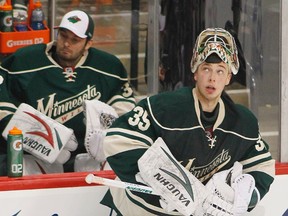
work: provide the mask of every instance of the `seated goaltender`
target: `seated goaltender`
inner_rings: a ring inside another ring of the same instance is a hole
[[[0,67],[0,133],[2,133],[10,119],[21,117],[25,119],[19,127],[25,134],[24,150],[31,155],[25,154],[24,161],[24,175],[47,173],[69,172],[93,170],[99,170],[100,161],[95,160],[98,146],[94,139],[99,139],[106,133],[100,130],[93,131],[94,127],[98,127],[99,117],[95,104],[87,103],[88,117],[93,117],[84,119],[83,106],[86,101],[101,102],[103,112],[112,108],[118,116],[131,110],[135,105],[135,101],[133,91],[128,81],[128,75],[121,61],[113,55],[93,47],[94,22],[90,15],[81,10],[73,10],[64,15],[57,29],[57,39],[47,44],[36,44],[19,49],[14,53],[5,58]],[[6,175],[6,142],[3,138],[0,143],[0,175]],[[30,114],[23,112],[18,116],[14,113],[21,104],[29,105]],[[46,125],[51,120],[61,123],[60,129],[53,128],[53,124]],[[68,131],[66,139],[70,138],[68,142],[63,142],[64,133],[59,133],[59,131]],[[36,112],[33,108],[43,114],[35,118]],[[75,137],[70,134],[71,128],[74,133]],[[88,131],[86,126],[93,126]],[[28,122],[32,128],[27,129]]]
[[[167,92],[146,98],[139,102],[133,110],[118,118],[108,130],[104,142],[104,150],[107,160],[119,179],[123,181],[139,184],[143,182],[157,192],[160,196],[141,193],[111,187],[103,199],[101,203],[113,209],[119,215],[127,216],[168,215],[183,215],[179,213],[186,210],[195,215],[242,215],[246,212],[252,210],[268,191],[273,181],[275,172],[275,162],[271,156],[268,145],[262,138],[259,132],[258,121],[251,111],[244,106],[234,103],[224,91],[225,86],[229,84],[232,76],[238,73],[239,65],[236,45],[232,36],[222,28],[208,28],[199,35],[194,48],[191,64],[191,69],[196,83],[194,88],[187,87],[171,92]],[[192,175],[205,185],[209,193],[206,199],[194,200],[192,195],[197,195],[194,188],[191,197],[185,196],[190,205],[197,201],[198,205],[188,209],[182,208],[179,200],[172,200],[177,195],[175,191],[185,194],[188,190],[183,184],[187,186],[187,182],[192,181]],[[162,139],[172,154],[169,160],[181,164],[180,168],[190,174],[186,179],[177,174],[173,175],[174,171],[168,172],[169,166],[164,169],[161,164],[165,162],[164,150],[152,151],[159,138]],[[144,162],[144,156],[156,160],[155,167],[146,168],[153,160]],[[170,185],[175,179],[182,183]],[[166,176],[162,183],[159,176]],[[163,187],[166,181],[167,187]]]

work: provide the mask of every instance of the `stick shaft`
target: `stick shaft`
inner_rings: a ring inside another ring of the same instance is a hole
[[[156,195],[156,194],[151,187],[141,185],[132,183],[119,181],[105,178],[100,177],[92,174],[88,174],[86,177],[86,182],[90,184],[91,183],[93,183],[105,185],[107,186],[121,188],[139,192],[144,193],[152,194]]]

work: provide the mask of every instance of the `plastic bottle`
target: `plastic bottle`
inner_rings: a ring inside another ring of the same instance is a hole
[[[18,15],[15,17],[14,17],[13,21],[14,27],[16,31],[28,31],[27,17],[26,16],[24,11],[22,12],[23,11],[19,11]]]
[[[34,8],[31,15],[31,28],[34,30],[41,30],[45,29],[44,20],[45,18],[44,13],[42,9],[42,5],[40,1],[36,1],[34,4]]]
[[[7,142],[7,167],[8,177],[21,177],[23,174],[23,135],[21,130],[20,130],[16,127],[15,127],[9,131]]]
[[[13,30],[13,19],[12,6],[5,3],[4,5],[0,6],[0,31],[3,32],[12,32]]]

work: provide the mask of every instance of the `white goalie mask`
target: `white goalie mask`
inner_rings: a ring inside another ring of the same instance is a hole
[[[224,62],[230,67],[232,73],[235,75],[238,73],[239,67],[238,53],[234,38],[232,36],[229,32],[221,28],[208,28],[200,33],[197,39],[194,47],[193,54],[191,62],[191,69],[193,74],[197,70],[198,66],[202,63],[213,53],[217,54],[221,59]]]

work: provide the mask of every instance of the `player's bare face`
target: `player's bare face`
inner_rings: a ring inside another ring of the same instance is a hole
[[[229,68],[227,64],[223,62],[219,63],[207,63],[205,62],[200,65],[199,66],[197,70],[194,74],[194,78],[196,81],[196,89],[197,95],[204,109],[205,105],[208,110],[204,110],[204,111],[209,111],[211,107],[212,111],[216,105],[217,104],[223,90],[224,90],[225,86],[229,84],[231,77],[231,73],[229,72]]]
[[[86,38],[81,38],[77,36],[72,32],[68,30],[63,29],[59,29],[58,37],[57,38],[56,49],[57,59],[58,63],[62,66],[75,66],[78,62],[82,56],[85,50],[89,48],[91,46],[88,46],[86,42]]]

